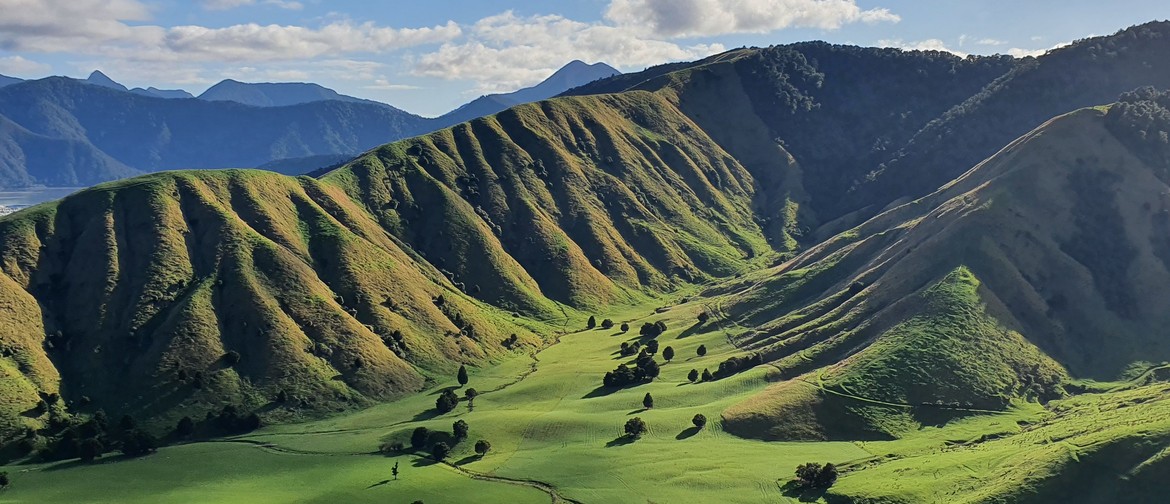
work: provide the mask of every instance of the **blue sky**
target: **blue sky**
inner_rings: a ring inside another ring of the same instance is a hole
[[[947,50],[962,54],[1034,54],[1081,37],[1109,34],[1133,24],[1170,18],[1170,3],[1163,0],[1098,1],[1014,0],[587,0],[550,2],[490,0],[372,1],[315,0],[0,0],[0,73],[30,79],[54,74],[83,77],[98,68],[129,87],[183,88],[197,94],[224,77],[253,82],[313,81],[347,94],[383,101],[422,115],[438,115],[483,93],[507,91],[536,83],[570,60],[604,61],[626,72],[663,62],[694,59],[737,46],[759,46],[815,39],[860,45]]]

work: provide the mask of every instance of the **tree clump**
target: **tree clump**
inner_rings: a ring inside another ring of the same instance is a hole
[[[614,370],[606,373],[603,378],[603,386],[611,388],[616,388],[639,384],[651,381],[660,374],[660,367],[650,355],[644,355],[639,357],[634,368],[630,368],[625,364],[621,364]]]
[[[838,480],[838,470],[834,464],[828,463],[823,466],[819,463],[812,462],[799,465],[796,470],[796,480],[797,485],[804,488],[817,489],[826,489],[832,486]]]
[[[436,400],[436,410],[441,414],[449,412],[455,409],[459,401],[458,398],[452,390],[446,388],[439,396]]]
[[[452,430],[454,438],[457,442],[461,441],[467,438],[469,433],[469,426],[466,421],[461,419],[453,423],[453,428]]]
[[[440,462],[447,458],[450,454],[451,450],[447,444],[443,442],[437,442],[432,448],[432,455],[433,459]]]
[[[651,338],[655,338],[664,333],[668,329],[665,323],[661,321],[658,321],[653,323],[644,323],[639,330],[639,334],[644,337]]]
[[[631,440],[635,440],[641,437],[648,429],[647,424],[639,417],[635,417],[630,419],[625,423],[624,428],[625,435]]]
[[[411,441],[411,445],[414,450],[420,450],[424,448],[429,437],[429,430],[425,427],[418,427],[412,432]]]

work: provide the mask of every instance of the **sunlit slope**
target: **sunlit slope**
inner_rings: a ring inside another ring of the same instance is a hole
[[[1124,128],[1110,127],[1104,109],[1085,109],[1050,121],[930,196],[887,212],[804,253],[787,264],[727,288],[726,312],[754,330],[736,342],[778,367],[782,376],[813,384],[815,391],[787,381],[726,412],[726,427],[736,433],[772,438],[894,436],[934,420],[932,415],[960,415],[969,410],[1001,410],[1017,399],[1048,399],[1061,396],[1068,377],[1114,379],[1131,366],[1170,359],[1170,343],[1162,334],[1170,319],[1170,300],[1157,294],[1170,280],[1165,250],[1167,200],[1166,167],[1140,156],[1116,135],[1128,136]],[[812,418],[814,425],[794,425]]]
[[[750,204],[755,188],[751,177],[742,166],[666,100],[646,92],[566,98],[519,106],[499,114],[378,149],[323,178],[328,183],[340,185],[388,230],[485,301],[525,309],[539,302],[538,295],[576,306],[595,307],[630,299],[630,291],[645,288],[660,291],[688,282],[738,273],[752,260],[771,252],[754,220]]]

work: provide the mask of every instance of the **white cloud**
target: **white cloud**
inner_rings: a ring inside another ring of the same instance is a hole
[[[642,37],[633,30],[600,23],[584,23],[556,15],[518,16],[509,11],[482,19],[469,28],[461,41],[443,44],[439,49],[414,58],[412,74],[454,80],[475,80],[478,84],[475,92],[491,92],[514,89],[540,81],[571,59],[606,62],[619,67],[637,67],[674,60],[693,59],[724,51],[721,44],[682,46],[671,42]]]
[[[990,38],[985,38],[977,41],[976,40],[976,44],[980,45],[989,46],[998,46],[1007,44],[1006,41]]]
[[[40,76],[52,70],[50,65],[30,60],[18,55],[12,56],[0,57],[0,74],[4,74],[10,76]]]
[[[945,43],[940,39],[929,39],[918,41],[912,41],[908,42],[901,39],[883,39],[878,41],[878,47],[889,47],[901,49],[909,51],[939,51],[948,52],[961,57],[966,57],[967,53],[952,49],[946,47]]]
[[[199,58],[218,61],[262,61],[310,59],[325,55],[336,55],[350,53],[375,53],[446,41],[461,34],[461,28],[453,22],[433,27],[396,29],[378,26],[370,22],[356,25],[346,21],[332,23],[317,29],[295,26],[244,24],[218,28],[210,28],[199,26],[177,26],[167,30],[161,42],[167,51],[188,58]]]
[[[382,78],[383,79],[375,79],[373,83],[362,87],[365,89],[390,91],[413,90],[423,89],[418,86],[402,84],[395,84],[386,79]]]
[[[883,8],[863,10],[852,0],[611,0],[604,17],[618,26],[639,30],[659,37],[687,37],[710,36],[735,33],[765,33],[791,27],[835,30],[846,24],[861,22],[869,24],[900,21],[901,17]]]

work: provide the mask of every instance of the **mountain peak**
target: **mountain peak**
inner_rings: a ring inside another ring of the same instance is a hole
[[[128,91],[128,88],[118,83],[110,78],[99,70],[94,70],[85,81],[90,84],[101,86],[122,91]]]

